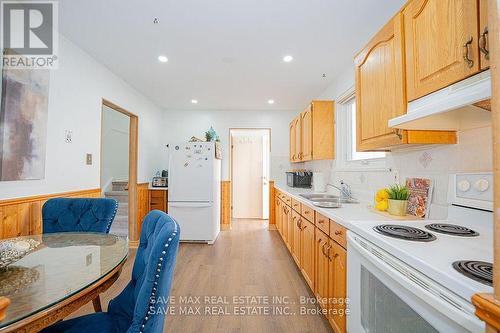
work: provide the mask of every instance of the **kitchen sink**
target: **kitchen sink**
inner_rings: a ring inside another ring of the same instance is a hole
[[[339,196],[328,194],[317,194],[311,193],[313,194],[298,194],[302,197],[313,202],[338,203],[355,204],[360,203],[356,200],[351,198],[349,199],[340,199]]]
[[[302,197],[308,200],[314,201],[316,200],[331,199],[335,199],[339,198],[338,196],[327,194],[320,194],[322,193],[317,194],[311,193],[313,194],[298,194]]]

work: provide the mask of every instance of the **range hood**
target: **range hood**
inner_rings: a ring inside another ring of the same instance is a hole
[[[408,103],[407,110],[407,114],[389,120],[388,125],[393,128],[412,130],[460,130],[483,127],[491,123],[490,101],[491,95],[491,75],[489,70],[487,70],[435,92]]]

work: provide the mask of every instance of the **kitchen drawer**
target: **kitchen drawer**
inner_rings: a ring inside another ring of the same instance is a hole
[[[151,203],[150,208],[150,210],[156,210],[165,211],[165,204],[159,204]]]
[[[165,194],[166,192],[162,190],[152,190],[150,191],[151,193],[151,198],[161,198],[161,199],[165,198]]]
[[[292,204],[292,209],[299,213],[301,213],[301,203],[298,201],[294,199],[291,200]]]
[[[330,226],[329,219],[321,214],[317,212],[316,211],[315,218],[315,226],[328,235],[329,234]]]
[[[311,208],[305,205],[301,205],[301,215],[306,219],[312,223],[314,223],[314,215],[315,211]]]
[[[346,237],[347,229],[332,220],[330,220],[330,231],[329,233],[330,237],[343,247],[346,248]]]

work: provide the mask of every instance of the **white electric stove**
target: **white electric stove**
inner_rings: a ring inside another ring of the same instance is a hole
[[[493,232],[492,200],[493,196],[493,177],[491,173],[459,174],[450,177],[450,206],[447,220],[398,221],[386,223],[376,222],[358,223],[348,234],[348,292],[350,315],[348,319],[348,332],[484,332],[484,324],[475,316],[471,298],[477,292],[492,292]]]

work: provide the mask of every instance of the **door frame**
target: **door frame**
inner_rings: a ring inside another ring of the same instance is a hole
[[[230,216],[231,220],[233,216],[233,184],[234,184],[233,179],[233,140],[231,134],[232,130],[267,130],[269,133],[269,156],[271,158],[272,146],[272,129],[269,127],[230,127],[229,130],[229,141],[228,139],[229,145],[230,154],[229,165],[229,175],[231,191],[230,190],[231,195],[230,199],[231,203]],[[269,158],[269,170],[271,166],[271,162]],[[271,208],[269,207],[269,214],[270,216]],[[268,183],[272,182],[268,178]],[[269,177],[270,175],[270,169],[269,171]],[[271,217],[269,216],[269,220]]]
[[[103,144],[102,140],[103,136],[103,114],[102,107],[105,106],[123,114],[128,116],[130,118],[129,129],[129,166],[128,189],[129,194],[128,199],[129,208],[128,209],[128,229],[129,243],[130,247],[137,247],[139,239],[138,231],[139,229],[137,219],[137,186],[138,152],[138,125],[139,119],[137,115],[102,97],[101,114],[101,127],[100,140],[101,150],[99,176],[100,179],[102,171],[102,165],[103,161],[102,154],[102,148]]]

